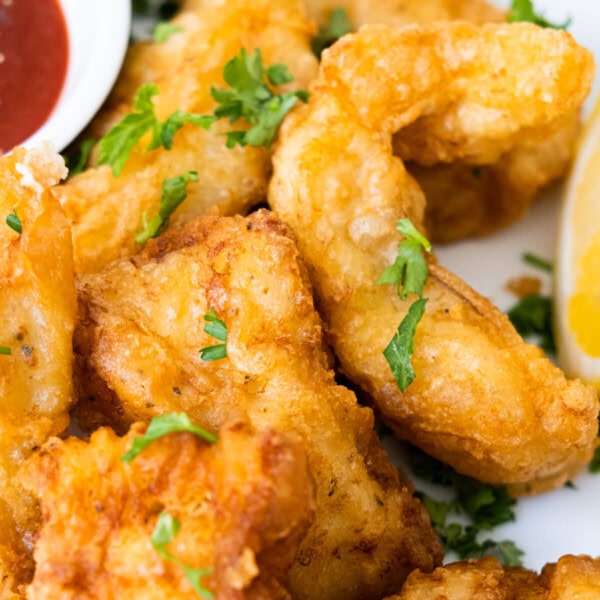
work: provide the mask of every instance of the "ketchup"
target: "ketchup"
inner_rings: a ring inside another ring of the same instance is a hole
[[[60,95],[67,71],[68,51],[68,38],[65,20],[57,0],[0,0],[0,155],[26,139],[38,129],[49,117]]]

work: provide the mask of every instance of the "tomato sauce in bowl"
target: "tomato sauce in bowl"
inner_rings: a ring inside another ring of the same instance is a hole
[[[57,0],[0,0],[0,155],[26,139],[44,124],[52,112],[60,96],[66,77],[69,54],[69,46],[66,22],[60,6]]]

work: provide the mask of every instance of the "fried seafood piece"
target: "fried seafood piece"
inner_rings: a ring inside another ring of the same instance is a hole
[[[72,340],[76,311],[76,301],[70,230],[64,212],[48,191],[66,172],[63,159],[47,146],[28,151],[17,147],[11,154],[0,158],[0,244],[2,248],[0,263],[0,344],[2,351],[0,358],[0,482],[0,599],[19,598],[18,591],[31,576],[33,568],[31,553],[34,532],[39,523],[39,512],[33,499],[14,479],[17,469],[34,448],[65,429],[68,423],[68,411],[72,398]],[[22,229],[21,234],[5,225],[6,215],[13,215],[14,227]]]
[[[211,211],[222,214],[245,213],[252,205],[264,201],[271,168],[270,153],[263,148],[250,147],[227,149],[224,134],[233,126],[221,120],[208,131],[187,122],[175,136],[171,151],[161,148],[146,152],[150,138],[146,136],[136,146],[122,173],[115,178],[108,166],[93,167],[73,178],[54,192],[72,221],[76,272],[96,272],[113,260],[134,254],[141,248],[134,240],[136,231],[142,229],[142,217],[145,212],[150,217],[158,213],[162,181],[195,170],[200,180],[187,184],[187,198],[172,216],[172,223],[181,223]],[[155,83],[160,93],[153,99],[157,117],[162,121],[175,111],[181,110],[196,114],[211,114],[217,105],[210,95],[211,87],[224,88],[223,66],[244,47],[251,53],[260,48],[265,66],[283,62],[295,78],[285,89],[305,88],[316,73],[316,60],[309,48],[312,27],[306,17],[300,0],[269,1],[226,0],[221,2],[207,0],[186,4],[174,23],[183,28],[163,43],[141,42],[132,46],[116,87],[91,129],[94,134],[103,133],[132,109],[135,93],[141,84]]]
[[[176,518],[181,527],[166,550],[178,561],[189,568],[210,570],[200,582],[219,598],[290,598],[286,588],[287,573],[310,522],[314,500],[314,489],[301,446],[292,437],[272,431],[255,432],[249,425],[239,422],[223,427],[214,446],[189,433],[179,432],[158,439],[129,464],[120,460],[137,436],[144,434],[146,425],[138,423],[122,439],[106,427],[95,432],[89,442],[73,438],[67,440],[51,439],[25,466],[21,478],[28,489],[39,497],[45,521],[35,548],[36,572],[27,597],[33,599],[184,599],[197,597],[181,566],[160,556],[150,540],[162,511]]]
[[[305,0],[309,17],[315,20],[321,26],[326,26],[332,11],[338,8],[344,8],[351,23],[355,29],[367,24],[383,24],[393,27],[400,27],[413,24],[427,24],[435,21],[454,20],[464,20],[479,24],[505,21],[507,12],[483,0]]]
[[[517,567],[503,567],[497,559],[489,557],[479,560],[471,560],[454,563],[436,569],[433,573],[425,574],[416,571],[411,574],[403,586],[400,594],[389,598],[389,600],[488,600],[596,600],[600,595],[600,559],[593,559],[588,556],[564,555],[556,563],[546,565],[539,576],[535,572]]]
[[[282,128],[269,195],[270,206],[292,227],[308,268],[329,337],[344,373],[372,396],[382,416],[395,433],[465,474],[493,484],[518,484],[518,493],[539,491],[561,485],[590,459],[597,426],[598,404],[595,391],[577,381],[571,382],[544,357],[540,349],[524,343],[503,313],[442,267],[432,264],[423,295],[428,298],[425,314],[417,328],[412,363],[417,377],[402,394],[382,353],[405,315],[412,299],[400,300],[393,286],[374,285],[383,271],[395,259],[399,237],[394,227],[399,219],[409,217],[418,228],[423,222],[424,195],[392,150],[392,134],[399,131],[407,144],[406,154],[412,158],[434,153],[440,157],[486,156],[492,161],[514,140],[534,139],[537,131],[549,129],[582,102],[588,90],[593,67],[591,55],[564,32],[544,30],[528,24],[474,26],[457,22],[394,30],[381,26],[366,26],[357,34],[346,36],[324,54],[320,75],[313,85],[310,102],[289,115]],[[403,131],[419,129],[425,137],[411,147]],[[534,64],[523,57],[540,56]]]
[[[303,265],[287,227],[265,210],[247,218],[202,217],[149,242],[140,255],[113,264],[101,273],[79,276],[81,314],[75,342],[81,361],[82,421],[88,421],[102,411],[116,426],[175,410],[184,410],[199,424],[213,431],[233,416],[245,415],[255,427],[293,432],[300,437],[316,487],[316,514],[290,573],[290,592],[294,598],[326,598],[377,599],[398,589],[407,574],[416,567],[429,571],[441,560],[441,549],[422,506],[399,480],[398,472],[381,448],[373,427],[373,411],[358,406],[354,394],[334,381],[322,343],[322,332]],[[226,325],[226,358],[212,361],[203,361],[198,350],[219,342],[204,331],[204,317],[211,308]]]

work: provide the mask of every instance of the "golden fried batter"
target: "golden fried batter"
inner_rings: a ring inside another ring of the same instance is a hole
[[[94,273],[113,260],[136,253],[141,248],[134,241],[135,234],[142,226],[142,216],[145,211],[150,216],[158,213],[163,179],[181,175],[190,170],[198,172],[199,181],[187,184],[188,197],[173,215],[173,223],[181,223],[212,210],[221,214],[243,213],[251,206],[264,200],[271,168],[270,153],[261,148],[249,147],[228,149],[225,144],[225,132],[232,127],[227,121],[219,121],[208,131],[188,123],[177,133],[171,151],[160,149],[144,152],[150,138],[144,137],[134,150],[122,173],[115,179],[108,166],[90,168],[55,191],[73,224],[76,271]],[[184,29],[161,44],[143,42],[133,46],[108,105],[91,128],[93,133],[102,133],[132,109],[134,94],[142,83],[156,83],[160,94],[153,99],[157,115],[162,121],[175,111],[182,110],[197,114],[211,114],[216,106],[209,93],[211,86],[225,87],[222,74],[223,66],[244,47],[250,52],[260,47],[265,65],[284,63],[296,79],[286,87],[305,88],[316,73],[316,58],[310,53],[309,44],[312,29],[305,16],[300,0],[260,0],[250,3],[244,0],[227,0],[216,4],[209,0],[187,4],[175,22]]]
[[[489,557],[479,560],[472,560],[454,563],[439,568],[429,575],[415,571],[407,579],[400,594],[387,600],[595,600],[600,597],[600,559],[593,559],[588,556],[577,556],[567,555],[560,558],[556,564],[549,564],[545,566],[540,577],[533,572],[522,568],[504,567],[494,558]]]
[[[256,433],[247,425],[237,422],[221,430],[218,443],[212,446],[190,433],[174,433],[157,440],[130,463],[123,463],[120,458],[130,448],[133,438],[143,434],[147,426],[137,423],[123,439],[107,428],[96,431],[89,442],[72,438],[64,442],[54,437],[28,462],[21,477],[29,490],[39,496],[45,521],[35,548],[37,568],[27,597],[32,599],[67,600],[187,599],[197,597],[180,567],[160,557],[150,542],[159,514],[164,510],[180,521],[180,530],[166,549],[187,567],[212,570],[201,582],[221,598],[241,599],[290,598],[286,588],[287,573],[309,524],[313,505],[313,485],[308,473],[305,456],[293,438],[270,431]]]
[[[321,345],[321,326],[298,252],[286,226],[264,210],[247,218],[203,217],[150,242],[142,253],[131,259],[115,263],[99,274],[80,276],[79,287],[82,312],[75,343],[83,361],[82,394],[90,404],[111,417],[111,421],[121,425],[174,410],[185,410],[198,423],[214,431],[234,414],[246,415],[254,426],[294,432],[301,437],[316,484],[316,515],[289,576],[293,598],[379,598],[396,590],[412,568],[432,569],[440,558],[440,549],[423,508],[399,482],[398,472],[381,449],[373,428],[372,411],[358,406],[354,394],[335,383]],[[227,358],[203,362],[198,351],[217,342],[204,331],[204,317],[211,307],[227,326]]]
[[[31,576],[32,533],[38,523],[39,515],[33,499],[13,480],[17,469],[34,448],[64,429],[68,422],[68,409],[72,399],[72,338],[76,309],[71,237],[67,220],[61,208],[47,190],[67,173],[62,158],[47,147],[34,150],[15,149],[11,155],[0,158],[0,244],[2,248],[0,263],[0,346],[4,347],[0,360],[0,518],[0,599],[9,600]],[[11,213],[16,213],[22,225],[21,234],[6,226],[3,220]]]
[[[269,197],[270,204],[293,229],[310,272],[318,302],[343,372],[372,396],[386,421],[402,439],[407,439],[460,472],[490,483],[519,484],[519,492],[538,491],[560,485],[590,459],[597,426],[598,405],[595,390],[570,381],[542,355],[541,349],[525,344],[505,317],[494,306],[440,266],[432,265],[423,296],[429,298],[425,314],[416,331],[413,363],[416,379],[402,394],[382,353],[413,300],[401,301],[392,286],[374,285],[385,268],[395,260],[399,237],[395,229],[396,221],[407,216],[419,227],[423,220],[424,195],[392,151],[392,134],[399,130],[407,158],[452,160],[476,155],[494,161],[514,142],[525,143],[577,108],[586,96],[594,67],[590,53],[576,44],[568,33],[541,29],[529,24],[472,26],[463,22],[391,30],[383,26],[366,26],[357,34],[346,36],[324,54],[319,78],[313,84],[310,103],[295,110],[282,126]]]

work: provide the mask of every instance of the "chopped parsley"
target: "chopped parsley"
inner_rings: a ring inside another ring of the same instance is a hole
[[[13,209],[13,213],[10,213],[6,218],[6,224],[13,230],[20,235],[22,232],[22,223],[20,219],[17,214],[16,209]]]
[[[538,256],[531,252],[527,252],[522,255],[523,261],[530,266],[538,269],[550,274],[553,272],[553,266],[552,262]]]
[[[514,306],[507,313],[510,320],[517,331],[522,337],[527,338],[534,336],[539,340],[540,347],[546,352],[552,354],[556,353],[556,348],[553,327],[553,309],[551,297],[537,294],[530,294],[525,296]]]
[[[204,332],[224,343],[208,346],[200,350],[201,360],[208,361],[218,360],[227,357],[226,343],[227,337],[227,329],[224,321],[218,318],[213,308],[211,308],[208,313],[204,315],[204,319],[207,323],[204,327]]]
[[[186,578],[199,596],[208,600],[212,600],[214,596],[202,583],[202,578],[212,574],[212,569],[198,569],[187,566],[175,557],[168,551],[167,546],[177,535],[181,528],[179,520],[169,513],[164,510],[159,516],[151,538],[151,542],[156,552],[164,559],[174,564],[182,569]]]
[[[197,115],[188,113],[184,111],[174,111],[163,123],[158,120],[155,113],[152,98],[159,93],[156,84],[146,84],[139,88],[134,101],[134,111],[128,114],[100,140],[98,151],[98,164],[109,164],[115,177],[120,174],[134,147],[146,133],[152,132],[152,138],[145,151],[152,150],[162,146],[167,150],[171,149],[174,136],[177,132],[186,122],[190,122],[205,129],[209,129],[215,118],[209,115]]]
[[[152,36],[155,42],[159,44],[164,42],[170,38],[174,34],[183,31],[182,27],[173,23],[167,22],[160,22],[156,24],[153,30]]]
[[[397,256],[393,264],[386,268],[376,283],[381,284],[391,284],[396,286],[400,298],[405,299],[408,293],[414,293],[421,297],[428,272],[428,268],[422,250],[431,253],[431,244],[423,235],[419,233],[409,219],[403,219],[397,222],[397,230],[406,238],[399,243]]]
[[[164,180],[162,186],[162,192],[159,209],[158,213],[148,220],[147,213],[144,213],[142,217],[142,229],[135,233],[135,241],[139,244],[143,244],[160,233],[168,223],[170,216],[187,197],[187,183],[191,181],[198,181],[198,176],[196,172],[192,171],[188,171],[182,175]]]
[[[229,118],[231,125],[242,119],[252,126],[247,130],[236,130],[228,132],[226,144],[228,148],[249,145],[269,149],[273,142],[279,126],[284,117],[299,99],[306,103],[309,95],[304,89],[279,95],[275,94],[271,86],[278,86],[294,80],[285,65],[279,64],[272,65],[265,70],[260,50],[256,48],[254,55],[249,55],[243,47],[239,54],[227,62],[223,70],[223,76],[230,89],[211,88],[211,96],[219,105],[213,113],[216,119]]]
[[[504,486],[493,486],[484,484],[476,480],[459,474],[452,469],[415,448],[410,451],[411,467],[415,475],[431,483],[450,488],[454,495],[450,500],[438,500],[421,492],[416,493],[428,511],[433,525],[441,540],[446,552],[455,552],[461,559],[482,557],[485,553],[499,557],[508,566],[521,565],[521,557],[525,554],[511,541],[505,540],[498,542],[491,539],[480,540],[480,532],[489,531],[499,525],[515,520],[514,507],[517,501],[510,496]],[[450,519],[453,515],[464,522],[465,518],[469,523],[465,525]]]
[[[546,20],[543,16],[536,13],[533,4],[532,0],[513,0],[507,18],[508,23],[519,22],[529,22],[537,25],[543,27],[555,29],[566,29],[570,26],[571,22],[570,18],[561,24],[554,24]]]
[[[174,432],[190,432],[210,443],[216,443],[217,438],[212,434],[194,424],[186,413],[183,412],[179,413],[173,413],[153,418],[143,436],[134,438],[131,448],[120,458],[124,462],[131,462],[144,450],[151,444],[158,439]]]
[[[320,58],[323,51],[343,36],[353,31],[352,25],[344,8],[337,8],[331,11],[328,23],[326,27],[320,27],[318,33],[311,39],[311,49],[316,56]]]
[[[0,346],[0,355],[8,355],[8,356],[12,355],[12,351],[10,347],[6,346]]]
[[[68,156],[64,156],[66,164],[69,170],[68,178],[70,178],[81,173],[87,165],[92,150],[97,140],[94,138],[87,138],[82,140],[76,151],[72,154]]]
[[[391,369],[398,386],[401,391],[405,390],[415,378],[415,374],[410,361],[414,351],[414,338],[416,327],[424,313],[427,298],[422,298],[417,300],[410,306],[407,314],[400,324],[395,334],[383,353]]]

